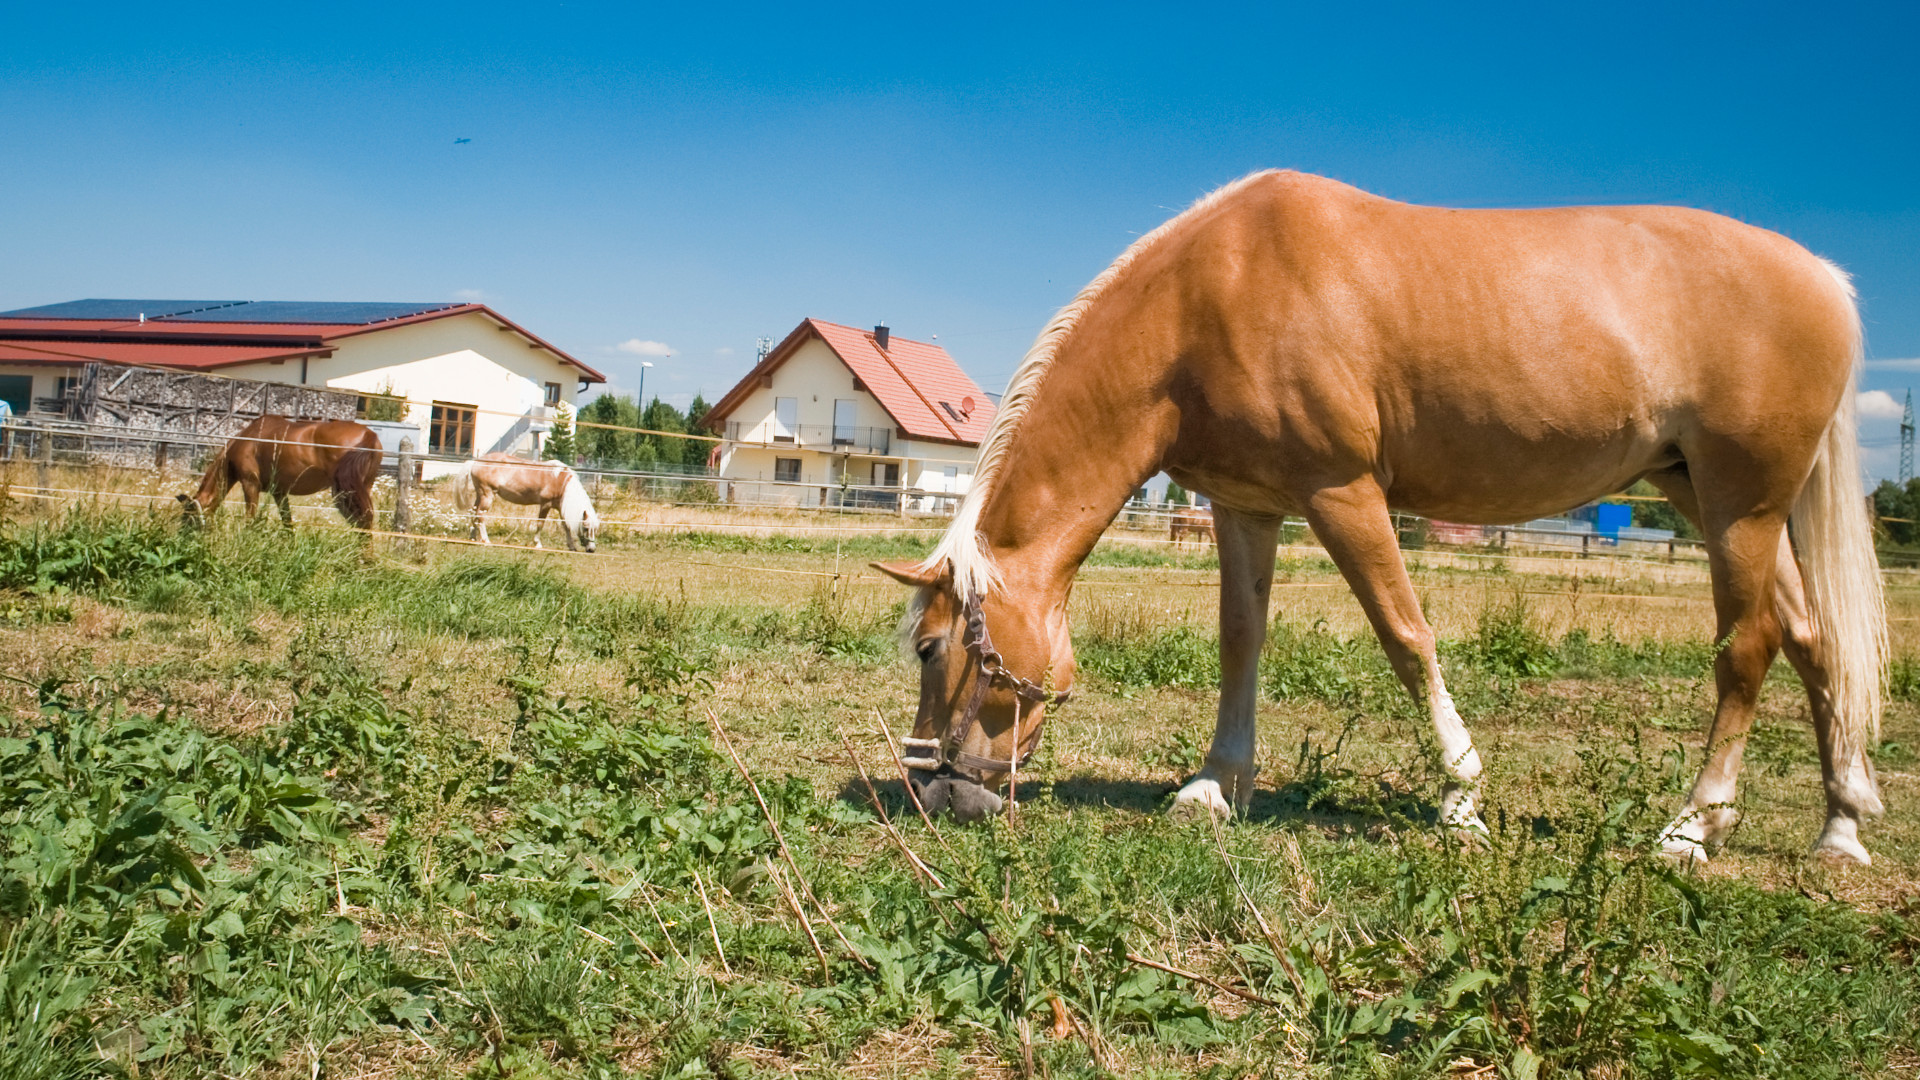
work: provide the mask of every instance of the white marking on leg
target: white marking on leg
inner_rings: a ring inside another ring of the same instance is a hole
[[[1209,817],[1229,818],[1233,815],[1233,807],[1223,792],[1220,782],[1203,774],[1192,780],[1180,790],[1175,799],[1173,810],[1174,816],[1196,818],[1203,813]]]
[[[1440,745],[1443,767],[1451,780],[1443,793],[1439,822],[1445,827],[1486,832],[1486,827],[1477,814],[1478,781],[1483,767],[1470,735],[1445,686],[1436,666],[1430,675],[1434,685],[1430,695],[1430,708],[1433,726]]]

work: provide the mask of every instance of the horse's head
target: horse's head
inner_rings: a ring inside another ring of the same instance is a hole
[[[959,595],[950,570],[933,571],[912,563],[873,564],[876,569],[918,590],[901,627],[902,639],[920,664],[920,695],[912,734],[902,742],[912,782],[929,812],[949,807],[964,821],[996,813],[1003,803],[993,791],[1015,775],[1038,745],[1048,705],[1064,704],[1068,694],[1047,689],[1049,675],[1056,686],[1072,683],[1074,664],[1064,606],[1000,590],[986,597]]]
[[[586,552],[593,553],[596,549],[596,537],[601,521],[577,475],[568,470],[566,485],[562,495],[561,516],[564,527]]]

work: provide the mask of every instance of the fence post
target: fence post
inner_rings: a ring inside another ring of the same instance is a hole
[[[155,448],[155,471],[161,477],[163,484],[168,464],[168,444],[164,441],[157,441]]]
[[[1581,557],[1586,559],[1590,554],[1590,545],[1592,534],[1583,532],[1582,536],[1581,553]]]
[[[391,528],[395,533],[410,533],[410,492],[413,480],[413,459],[414,446],[411,437],[402,437],[398,445],[395,501]]]

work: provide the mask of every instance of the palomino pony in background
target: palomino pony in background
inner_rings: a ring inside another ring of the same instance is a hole
[[[536,548],[548,513],[557,511],[569,550],[576,550],[576,538],[584,551],[593,552],[600,519],[579,479],[570,467],[558,461],[533,462],[504,455],[486,455],[464,463],[452,475],[453,493],[457,509],[473,511],[471,537],[490,545],[484,516],[491,508],[495,494],[513,504],[540,506],[534,534]]]
[[[1170,516],[1170,542],[1177,547],[1184,539],[1191,538],[1203,546],[1215,540],[1214,526],[1211,511],[1202,507],[1184,506],[1173,510]]]
[[[378,436],[366,426],[349,421],[303,421],[275,415],[262,415],[243,428],[216,455],[204,474],[196,495],[178,495],[189,521],[200,521],[219,507],[234,484],[241,485],[248,518],[256,517],[263,490],[276,502],[284,524],[292,525],[289,496],[313,494],[331,488],[337,510],[357,528],[372,529],[375,517],[372,489],[383,458]]]
[[[1137,242],[1050,322],[1015,374],[980,453],[972,488],[945,537],[925,562],[880,567],[919,591],[903,628],[922,661],[920,703],[909,746],[919,781],[980,810],[1039,741],[1052,683],[1070,687],[1075,671],[1066,610],[1075,572],[1132,492],[1157,470],[1212,499],[1220,548],[1222,689],[1216,732],[1203,768],[1179,793],[1175,807],[1244,811],[1254,789],[1257,674],[1282,515],[1302,514],[1354,590],[1404,686],[1428,709],[1448,776],[1440,820],[1453,828],[1481,828],[1474,805],[1482,764],[1442,679],[1433,637],[1398,549],[1389,507],[1463,523],[1505,523],[1549,515],[1650,479],[1705,535],[1717,616],[1716,707],[1704,766],[1664,843],[1676,857],[1701,857],[1733,827],[1736,774],[1765,673],[1783,646],[1808,692],[1825,777],[1826,821],[1815,851],[1868,863],[1857,828],[1882,809],[1866,747],[1877,735],[1887,645],[1884,598],[1862,491],[1854,419],[1854,379],[1862,333],[1845,273],[1781,236],[1706,212],[1664,206],[1461,211],[1396,203],[1314,175],[1267,171],[1223,187]]]

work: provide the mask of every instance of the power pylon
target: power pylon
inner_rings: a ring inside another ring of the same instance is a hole
[[[1911,388],[1906,392],[1900,439],[1899,483],[1904,487],[1913,477],[1913,468],[1915,433],[1915,420]]]

